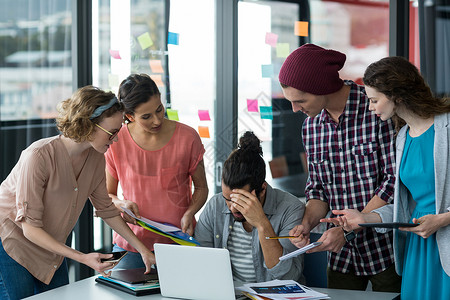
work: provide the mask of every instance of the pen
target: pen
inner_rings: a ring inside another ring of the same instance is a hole
[[[277,239],[292,238],[297,238],[294,236],[275,236],[273,237],[264,237],[267,239]]]

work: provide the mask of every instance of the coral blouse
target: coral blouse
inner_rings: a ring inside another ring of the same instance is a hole
[[[180,222],[192,199],[192,176],[203,157],[205,150],[198,134],[193,128],[177,122],[174,134],[166,145],[157,151],[148,151],[141,148],[135,143],[130,134],[126,123],[118,135],[119,139],[117,143],[112,144],[105,155],[108,172],[119,182],[123,191],[123,198],[134,202],[138,205],[141,216],[162,223],[170,223],[181,228]],[[154,243],[174,243],[169,239],[156,234],[136,225],[128,224],[136,235],[152,251]],[[128,242],[116,233],[114,233],[113,242],[126,250],[137,252]]]

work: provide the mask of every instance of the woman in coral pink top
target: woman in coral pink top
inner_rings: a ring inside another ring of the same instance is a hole
[[[206,202],[208,191],[203,161],[204,148],[199,136],[195,130],[181,123],[166,119],[164,115],[165,110],[160,97],[160,93],[155,83],[147,74],[133,74],[124,80],[119,87],[118,97],[125,107],[125,117],[127,121],[118,135],[120,142],[113,144],[106,154],[107,189],[117,208],[125,207],[131,210],[138,216],[142,216],[151,220],[163,223],[171,223],[191,235],[193,234],[195,223],[194,215]],[[137,251],[125,240],[114,232],[114,251],[122,249],[131,251],[119,264],[116,268],[135,268],[142,267],[142,259],[138,256],[131,253]],[[135,224],[134,220],[124,216],[133,231],[148,248],[153,249],[153,243],[173,243],[171,240],[151,232]],[[119,181],[123,192],[123,197],[118,197],[117,192]],[[192,193],[192,182],[195,188]]]

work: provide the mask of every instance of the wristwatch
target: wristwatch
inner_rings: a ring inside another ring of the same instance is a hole
[[[347,242],[350,242],[356,238],[356,234],[355,233],[352,229],[352,231],[347,231],[343,229],[344,233],[344,237]]]

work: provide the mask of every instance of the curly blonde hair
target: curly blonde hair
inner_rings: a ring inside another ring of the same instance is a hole
[[[111,116],[118,112],[123,112],[123,105],[119,102],[113,105],[99,116],[93,119],[90,118],[95,109],[108,103],[111,99],[115,97],[114,93],[110,92],[106,92],[94,86],[86,86],[79,89],[68,99],[59,103],[57,109],[59,113],[58,117],[56,119],[56,125],[59,131],[65,136],[79,143],[90,140],[91,135],[95,128],[95,124],[100,123],[103,119]]]

